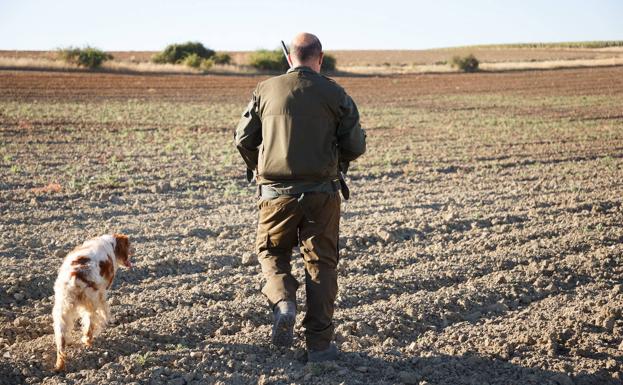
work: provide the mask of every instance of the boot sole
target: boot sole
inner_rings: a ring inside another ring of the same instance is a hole
[[[295,317],[288,315],[280,315],[275,321],[273,325],[272,334],[272,344],[276,346],[286,347],[290,347],[293,343],[293,330],[295,322]]]

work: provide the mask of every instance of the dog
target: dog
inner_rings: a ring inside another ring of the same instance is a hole
[[[87,241],[70,252],[65,258],[60,268],[54,287],[55,299],[53,309],[53,322],[57,355],[55,367],[55,371],[61,371],[65,369],[66,357],[65,349],[76,319],[80,317],[81,321],[82,337],[81,341],[88,347],[92,346],[93,340],[101,331],[110,317],[110,310],[107,301],[107,291],[111,286],[119,265],[131,268],[130,255],[130,243],[128,237],[122,234],[114,234],[101,236]]]

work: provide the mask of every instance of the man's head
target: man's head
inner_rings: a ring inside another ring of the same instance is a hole
[[[305,66],[309,67],[315,71],[320,73],[320,70],[323,58],[322,46],[319,40],[315,35],[308,33],[300,33],[295,36],[290,45],[290,57],[293,67],[301,66]]]

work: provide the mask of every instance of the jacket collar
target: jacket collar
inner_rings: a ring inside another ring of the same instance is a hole
[[[307,66],[298,66],[296,67],[290,68],[287,72],[287,73],[296,72],[294,71],[300,72],[304,72],[317,73],[309,67]]]

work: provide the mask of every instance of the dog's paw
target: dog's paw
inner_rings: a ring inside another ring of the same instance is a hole
[[[81,342],[88,348],[90,348],[92,347],[93,339],[88,337],[89,336],[84,336],[81,338]]]
[[[54,369],[55,372],[61,372],[65,370],[65,362],[64,358],[59,358],[61,357],[57,358],[56,363]]]

